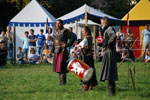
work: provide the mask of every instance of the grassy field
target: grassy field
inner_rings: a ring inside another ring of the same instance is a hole
[[[99,85],[94,88],[95,89],[91,91],[83,92],[81,90],[81,83],[79,79],[70,73],[67,74],[67,82],[66,86],[59,86],[58,83],[58,74],[53,72],[52,71],[52,65],[47,64],[35,65],[20,65],[12,66],[8,64],[5,66],[0,68],[0,100],[150,100],[150,64],[140,63],[142,62],[140,62],[132,63],[135,65],[136,69],[135,83],[136,85],[136,91],[133,90],[131,82],[131,77],[128,85],[128,63],[123,63],[119,69],[118,71],[119,75],[119,81],[116,82],[116,93],[117,93],[116,97],[107,97],[107,82],[103,83],[104,82],[99,82]],[[98,80],[100,69],[100,63],[96,63],[97,77]],[[130,63],[131,68],[132,68],[132,64]]]

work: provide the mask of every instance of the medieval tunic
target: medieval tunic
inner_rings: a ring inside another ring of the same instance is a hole
[[[94,61],[92,51],[92,37],[88,36],[84,38],[79,44],[81,46],[83,54],[83,62],[84,62],[95,70],[94,71],[92,78],[87,82],[82,83],[85,84],[89,85],[94,86],[98,85],[96,77],[96,73],[94,65]]]
[[[116,44],[116,37],[115,32],[113,28],[109,26],[107,26],[103,29],[105,29],[104,32],[104,38],[103,45],[104,43],[103,47],[104,51],[103,51],[104,53],[102,61],[102,64],[100,74],[100,79],[99,77],[100,81],[103,81],[107,80],[112,81],[117,81],[118,79],[117,65],[116,60],[116,52],[115,48]]]
[[[54,52],[54,58],[53,71],[59,73],[66,73],[67,71],[67,64],[68,64],[67,62],[69,54],[68,55],[67,47],[70,47],[74,42],[74,38],[72,33],[67,29],[63,28],[62,30],[55,31],[53,35],[54,42],[54,46],[53,47],[52,52]],[[62,44],[66,44],[66,45],[63,49]]]

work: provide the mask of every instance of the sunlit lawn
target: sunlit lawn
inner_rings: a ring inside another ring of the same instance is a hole
[[[133,90],[131,82],[131,78],[129,76],[129,85],[128,82],[128,63],[123,63],[119,69],[118,71],[119,73],[119,81],[117,81],[116,92],[116,97],[107,97],[107,82],[103,83],[99,81],[99,85],[94,88],[95,89],[91,91],[83,92],[81,90],[81,83],[79,79],[72,74],[70,73],[67,74],[67,82],[66,86],[59,86],[58,81],[58,74],[53,72],[52,71],[52,65],[48,64],[32,65],[28,64],[24,65],[17,65],[13,66],[8,64],[5,66],[0,68],[0,100],[95,100],[146,100],[150,100],[150,64],[140,63],[142,62],[135,62],[137,63],[130,64],[131,69],[133,65],[134,64],[136,69],[135,83],[136,87],[136,91]],[[97,77],[98,80],[100,69],[100,63],[96,63]]]

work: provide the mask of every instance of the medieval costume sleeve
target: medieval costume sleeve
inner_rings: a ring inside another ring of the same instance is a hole
[[[110,37],[108,41],[108,44],[110,47],[115,45],[115,42],[113,41],[116,41],[116,37],[115,32],[112,27],[109,27],[108,32],[109,30],[108,36]]]
[[[73,33],[71,33],[67,28],[64,33],[64,37],[70,40],[69,41],[68,43],[67,41],[66,47],[69,47],[73,45],[75,39],[73,35]]]
[[[88,47],[88,41],[85,37],[79,44],[81,47],[82,48],[86,47],[87,45]]]
[[[116,42],[116,37],[114,29],[112,27],[108,27],[107,30],[105,30],[104,38],[103,45],[104,43],[103,48],[107,48],[114,49],[116,48],[114,47],[116,44],[115,40]]]

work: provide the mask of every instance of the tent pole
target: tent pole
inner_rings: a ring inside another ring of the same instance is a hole
[[[17,27],[13,26],[14,34],[14,63],[12,64],[16,64],[16,28]]]
[[[85,26],[87,26],[87,20],[88,22],[87,15],[87,7],[85,7]]]
[[[97,61],[96,54],[96,35],[95,37],[96,31],[96,26],[94,24],[93,29],[93,34],[94,46],[94,57],[95,63]]]
[[[78,38],[78,23],[76,23],[76,34]]]

